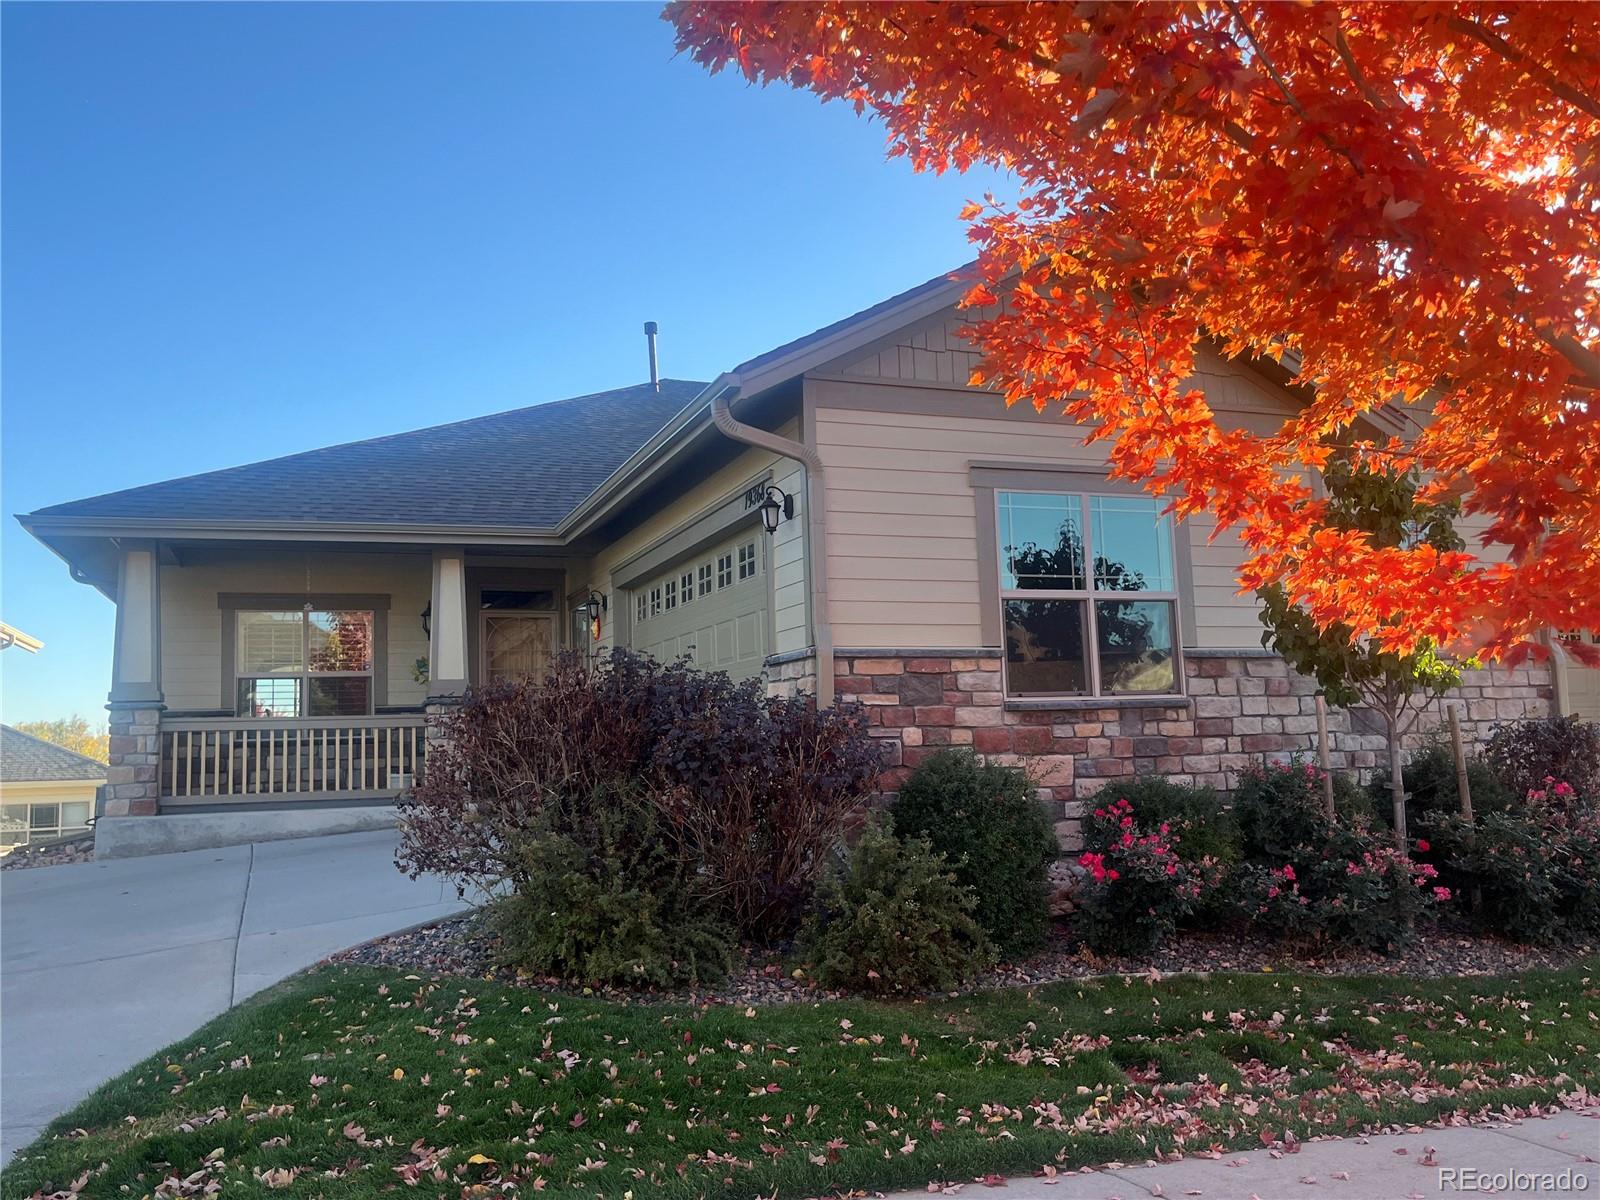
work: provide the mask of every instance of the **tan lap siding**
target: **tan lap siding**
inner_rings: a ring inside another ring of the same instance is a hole
[[[807,379],[817,447],[827,467],[829,488],[829,569],[835,644],[842,647],[967,648],[982,646],[977,535],[979,520],[993,521],[993,513],[977,513],[968,467],[972,461],[1055,464],[1104,470],[1107,460],[1104,444],[1084,444],[1085,429],[1055,416],[1008,413],[992,393],[874,382],[851,367],[838,376]],[[1253,596],[1238,596],[1235,572],[1244,555],[1232,534],[1207,542],[1214,525],[1206,519],[1186,523],[1194,570],[1194,628],[1185,630],[1185,644],[1210,648],[1258,647],[1260,630]],[[1225,426],[1273,430],[1292,409],[1288,398],[1242,370],[1206,354],[1196,381],[1204,387]],[[970,414],[951,412],[952,401],[970,406]],[[930,350],[929,369],[938,375],[937,354]],[[880,371],[888,361],[882,350],[874,357]]]
[[[427,689],[412,678],[414,661],[429,654],[419,615],[431,598],[431,560],[427,555],[384,553],[311,554],[268,551],[247,553],[186,551],[183,565],[163,565],[161,576],[161,620],[163,684],[167,708],[178,711],[232,709],[232,697],[221,695],[222,621],[218,593],[305,594],[309,567],[311,591],[316,593],[381,594],[391,597],[387,626],[387,704],[393,706],[421,705]]]
[[[754,447],[687,489],[596,554],[588,564],[585,593],[589,588],[611,596],[613,605],[628,603],[630,598],[615,586],[611,573],[769,474],[776,485],[796,498],[796,518],[781,523],[778,532],[770,537],[762,530],[760,536],[768,540],[767,563],[773,574],[773,654],[797,650],[808,646],[807,582],[805,572],[805,486],[803,469],[799,464]],[[589,644],[604,651],[615,645],[616,609],[607,612],[600,642]],[[791,421],[777,431],[783,437],[798,438],[799,421]],[[585,573],[579,568],[573,578]]]

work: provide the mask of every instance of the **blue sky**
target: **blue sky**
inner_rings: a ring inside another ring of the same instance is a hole
[[[930,277],[971,257],[957,213],[965,199],[1007,186],[989,175],[923,177],[884,157],[882,127],[788,89],[756,89],[673,56],[671,29],[646,5],[7,4],[3,6],[3,270],[0,287],[4,531],[0,615],[47,643],[39,657],[8,650],[0,659],[0,710],[7,722],[80,713],[100,722],[109,676],[113,607],[16,526],[11,514],[103,491],[636,382],[646,374],[641,322],[659,320],[664,374],[699,379]]]

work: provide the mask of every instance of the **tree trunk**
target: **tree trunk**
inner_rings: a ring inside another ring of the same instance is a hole
[[[1383,713],[1386,723],[1388,746],[1391,797],[1393,806],[1393,821],[1395,842],[1398,850],[1402,855],[1408,855],[1409,845],[1406,823],[1406,796],[1403,777],[1403,759],[1398,714],[1387,710]]]

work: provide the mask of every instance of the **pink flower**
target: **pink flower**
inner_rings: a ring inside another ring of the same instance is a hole
[[[1177,874],[1177,864],[1174,862],[1168,864],[1166,871],[1169,876]]]
[[[1569,783],[1563,781],[1555,784],[1553,790],[1556,795],[1564,797],[1568,797],[1574,795],[1574,790]]]
[[[1433,894],[1436,901],[1445,902],[1451,899],[1451,893],[1449,888],[1440,886],[1433,888]]]
[[[1294,881],[1296,876],[1292,865],[1286,864],[1283,868],[1281,874],[1284,879],[1290,881]]]
[[[1114,881],[1120,877],[1119,872],[1114,869],[1108,869],[1104,872],[1106,880]]]

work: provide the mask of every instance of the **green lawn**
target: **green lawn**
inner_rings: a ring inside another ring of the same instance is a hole
[[[1148,1157],[1178,1147],[1257,1147],[1274,1136],[1352,1131],[1373,1123],[1544,1102],[1580,1084],[1600,1091],[1600,960],[1564,972],[1426,982],[1263,975],[1085,981],[920,1004],[833,1003],[757,1009],[626,1006],[456,979],[434,981],[371,968],[319,968],[232,1012],[98,1091],[0,1176],[4,1198],[67,1187],[88,1170],[83,1196],[147,1196],[172,1176],[165,1195],[253,1195],[279,1189],[284,1196],[508,1195],[497,1183],[591,1197],[808,1196],[850,1187],[884,1188]]]

